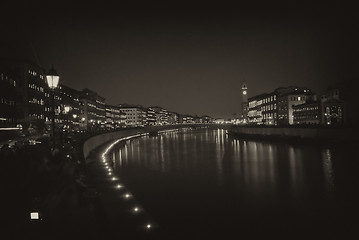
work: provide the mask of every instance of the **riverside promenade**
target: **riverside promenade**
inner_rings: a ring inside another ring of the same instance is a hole
[[[97,237],[104,239],[105,238],[138,239],[165,239],[163,233],[146,211],[139,207],[139,212],[135,211],[136,206],[137,207],[142,205],[136,201],[134,197],[130,192],[121,182],[120,176],[113,174],[109,175],[109,171],[103,161],[103,154],[111,143],[106,143],[96,148],[87,158],[86,170],[86,183],[90,196],[93,208],[94,223],[96,226],[95,230]],[[126,198],[126,194],[131,194],[130,198]],[[109,167],[110,161],[107,161]]]
[[[116,182],[112,180],[103,166],[102,157],[103,150],[110,141],[95,142],[96,146],[92,145],[85,159],[82,145],[94,133],[80,133],[58,144],[54,151],[51,151],[48,137],[37,137],[34,143],[29,142],[27,138],[18,138],[10,141],[6,140],[1,148],[0,155],[1,166],[0,171],[0,180],[2,188],[2,201],[4,209],[1,221],[3,233],[9,239],[101,239],[105,237],[118,236],[125,239],[161,239],[160,229],[145,211],[134,212],[133,208],[136,203],[135,198],[125,199],[123,195],[126,188],[120,189],[115,188]],[[31,213],[39,213],[39,219],[31,219]],[[138,128],[124,131],[144,131],[144,129]],[[150,229],[146,228],[149,222],[152,223]],[[113,134],[100,132],[98,135]]]
[[[205,125],[193,125],[175,126],[162,126],[131,129],[107,133],[95,136],[89,139],[84,143],[83,152],[85,159],[85,173],[86,177],[85,182],[88,190],[91,192],[94,218],[96,227],[96,234],[102,238],[111,238],[113,237],[125,239],[173,239],[177,236],[168,236],[164,230],[157,224],[156,219],[151,218],[151,213],[146,211],[141,202],[137,202],[135,194],[131,194],[131,189],[127,189],[121,180],[121,176],[116,176],[111,166],[111,156],[105,155],[109,148],[116,142],[123,145],[131,138],[140,136],[144,134],[157,133],[158,131],[192,127],[208,127]],[[139,175],[138,181],[142,181]],[[134,211],[138,207],[139,212]],[[126,197],[127,193],[129,197]]]

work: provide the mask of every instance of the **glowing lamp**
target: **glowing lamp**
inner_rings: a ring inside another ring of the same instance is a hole
[[[56,71],[53,67],[52,65],[52,67],[49,71],[46,77],[47,83],[50,89],[54,89],[57,88],[57,87],[59,83],[59,76]]]
[[[70,112],[71,108],[70,106],[64,106],[64,108],[63,112],[66,114]]]
[[[30,215],[30,219],[37,220],[39,219],[39,213],[37,212],[31,212]]]

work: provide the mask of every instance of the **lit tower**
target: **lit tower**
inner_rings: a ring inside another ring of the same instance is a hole
[[[247,85],[246,83],[242,83],[241,92],[241,118],[240,120],[244,122],[242,123],[247,123],[248,115],[248,96]]]

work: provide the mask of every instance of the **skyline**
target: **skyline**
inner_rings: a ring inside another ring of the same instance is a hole
[[[60,76],[61,83],[76,89],[90,88],[105,98],[108,104],[139,104],[145,106],[158,105],[175,112],[229,118],[240,111],[240,90],[243,80],[247,83],[249,96],[272,91],[276,88],[294,85],[308,87],[319,94],[338,82],[349,81],[358,77],[357,60],[358,47],[354,44],[357,40],[356,34],[351,28],[358,19],[348,7],[340,8],[335,5],[314,5],[310,8],[286,5],[266,7],[243,6],[236,8],[208,6],[191,8],[153,5],[136,8],[132,6],[96,5],[88,2],[86,5],[61,3],[56,3],[56,11],[48,12],[53,6],[48,3],[35,4],[31,1],[26,1],[16,9],[18,18],[5,22],[5,29],[8,34],[1,41],[1,48],[2,57],[26,57],[48,70],[53,63]]]

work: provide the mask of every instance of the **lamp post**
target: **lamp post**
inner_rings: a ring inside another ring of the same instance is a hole
[[[49,71],[46,77],[47,83],[51,91],[52,97],[52,138],[52,148],[56,147],[55,146],[55,95],[54,91],[57,87],[59,82],[59,76],[53,66],[52,67]]]

